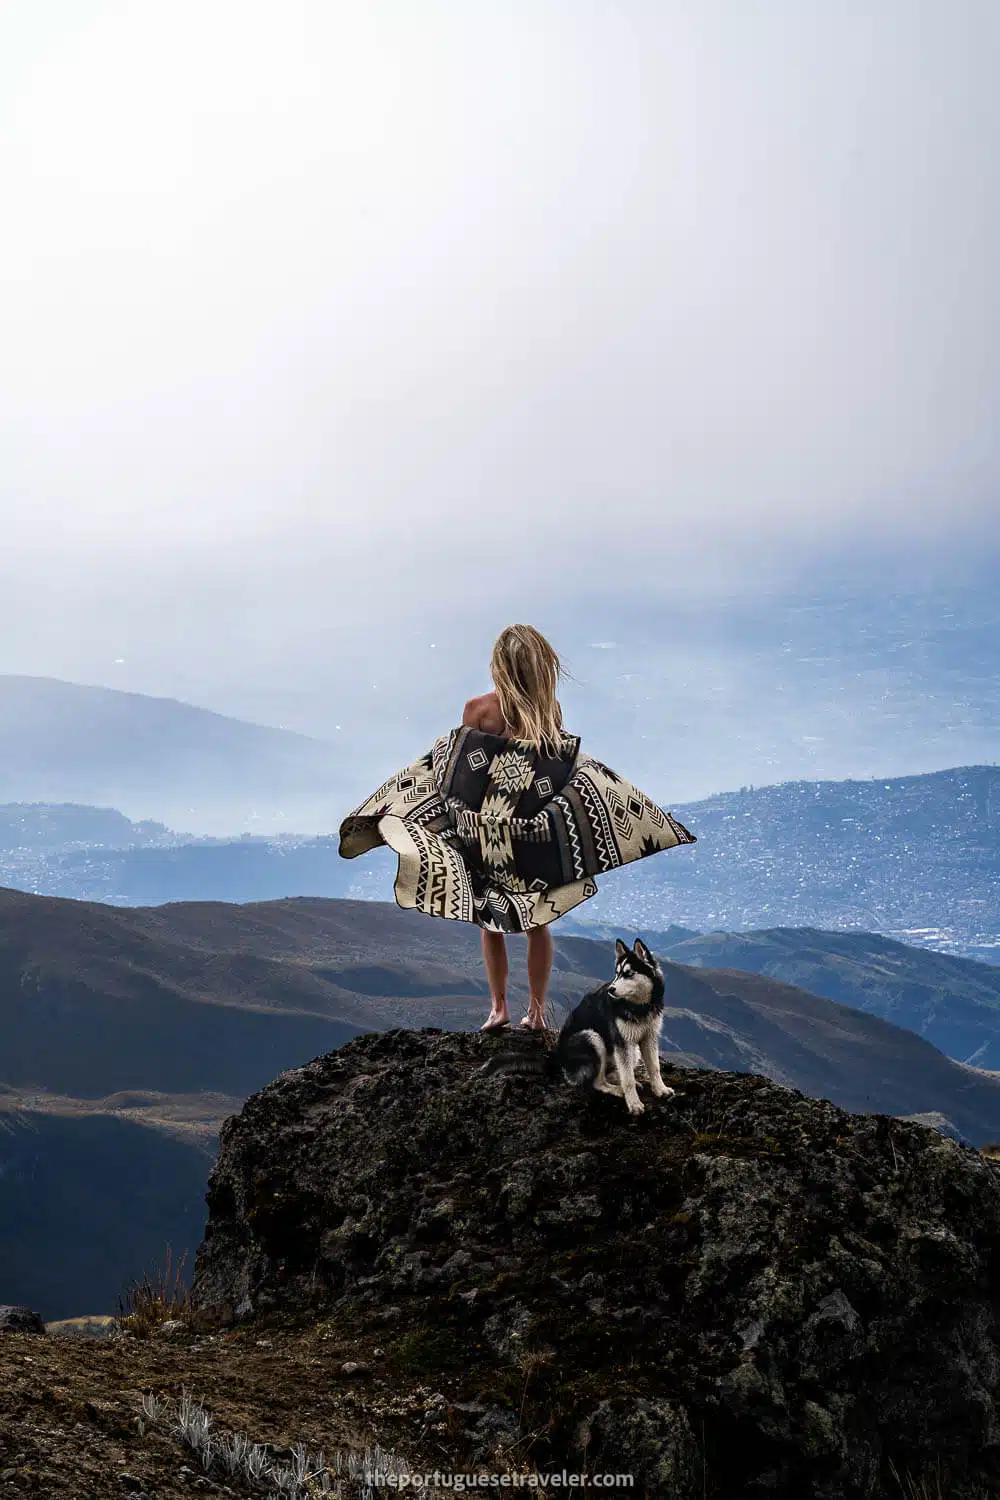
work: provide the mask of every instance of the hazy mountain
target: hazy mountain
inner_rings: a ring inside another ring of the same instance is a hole
[[[662,931],[680,925],[696,931],[791,926],[875,932],[929,948],[1000,964],[1000,767],[972,766],[879,781],[795,782],[749,787],[672,808],[699,837],[696,844],[603,876],[597,897],[578,913],[575,925]],[[87,829],[87,809],[19,809],[0,807],[0,880],[35,892],[132,906],[172,900],[267,900],[293,894],[390,900],[394,862],[385,850],[351,863],[339,860],[335,835],[233,836],[215,842],[172,834],[159,823],[130,824],[112,809],[92,809],[93,840],[85,846],[67,836]],[[221,777],[227,742],[242,744],[228,799],[260,754],[319,757],[324,775],[329,771],[327,746],[161,700],[34,679],[0,678],[0,708],[6,683],[71,689],[70,703],[75,693],[102,695],[103,708],[147,732],[157,716],[169,718],[190,742],[210,722],[209,757]],[[331,829],[344,811],[327,786],[323,795]],[[3,777],[9,728],[0,734],[0,785]],[[166,767],[156,806],[173,795]],[[94,762],[93,744],[81,760]]]
[[[117,810],[76,804],[12,803],[0,806],[0,885],[40,894],[125,905],[153,904],[174,900],[258,901],[302,893],[325,896],[366,895],[373,875],[381,879],[382,868],[351,866],[338,858],[335,836],[279,835],[270,838],[249,833],[226,837],[179,832],[153,820],[133,821]]]
[[[0,675],[0,802],[69,802],[115,806],[134,819],[155,817],[199,833],[268,832],[304,827],[308,832],[329,831],[338,823],[336,751],[330,744],[296,733],[234,719],[174,700],[39,677]]]
[[[116,850],[91,847],[50,855],[0,854],[0,868],[7,883],[32,892],[130,906],[182,900],[257,901],[302,894],[330,897],[364,893],[366,885],[353,877],[368,875],[370,885],[374,870],[352,871],[338,856],[336,838],[303,839],[288,837],[265,839],[247,835],[240,838],[186,842],[169,847]]]
[[[1000,767],[971,765],[923,775],[871,781],[791,782],[774,786],[748,787],[673,809],[699,842],[625,868],[600,880],[600,892],[578,915],[596,922],[662,929],[675,922],[702,930],[784,926],[859,929],[1000,963]]]
[[[562,930],[660,932],[679,926],[696,931],[788,926],[875,932],[931,949],[1000,964],[1000,769],[984,765],[877,781],[801,782],[741,789],[673,809],[698,836],[698,843],[604,875],[598,895],[562,924]],[[0,881],[39,893],[133,905],[175,900],[268,900],[292,894],[391,900],[395,860],[383,849],[352,862],[339,859],[336,836],[243,837],[198,841],[152,834],[135,838],[131,847],[48,847],[38,838],[34,849],[0,850]]]
[[[874,932],[938,951],[1000,964],[1000,770],[993,766],[959,766],[949,770],[879,781],[791,781],[778,786],[748,787],[673,808],[700,838],[693,844],[601,876],[599,894],[562,923],[563,932],[671,932],[676,925],[698,932],[787,926]],[[0,879],[23,889],[87,900],[138,905],[166,900],[268,900],[288,894],[391,900],[395,861],[384,848],[351,862],[338,858],[335,837],[254,838],[248,836],[217,841],[160,841],[159,846],[0,852]]]
[[[113,849],[153,846],[186,840],[190,835],[175,833],[163,824],[152,820],[133,821],[114,808],[65,803],[21,803],[0,804],[0,853],[48,854],[89,847]]]

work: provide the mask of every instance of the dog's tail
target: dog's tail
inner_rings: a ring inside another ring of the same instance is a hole
[[[498,1073],[506,1075],[539,1077],[548,1081],[554,1078],[558,1070],[555,1049],[547,1048],[532,1048],[530,1053],[498,1052],[489,1058],[476,1072],[476,1076],[487,1076]]]

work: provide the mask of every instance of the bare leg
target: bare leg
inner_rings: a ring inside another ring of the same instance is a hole
[[[553,945],[548,925],[530,929],[527,934],[527,967],[529,983],[529,1006],[525,1021],[531,1029],[545,1029],[545,1008],[547,988],[552,965]]]
[[[482,944],[483,958],[491,994],[491,1012],[483,1029],[493,1029],[509,1022],[507,999],[508,960],[503,933],[482,929]]]

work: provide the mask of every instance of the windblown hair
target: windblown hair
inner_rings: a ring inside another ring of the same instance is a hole
[[[557,682],[565,673],[558,656],[546,638],[530,625],[516,624],[503,629],[494,646],[490,666],[501,714],[513,737],[525,741],[540,751],[557,752],[560,744],[562,725],[561,709],[556,697]]]

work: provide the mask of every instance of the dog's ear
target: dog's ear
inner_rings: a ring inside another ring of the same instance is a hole
[[[615,947],[616,959],[619,961],[629,955],[629,950],[626,944],[620,938],[616,940]]]
[[[641,940],[637,938],[634,944],[634,953],[644,962],[651,965],[654,961],[652,953]]]

